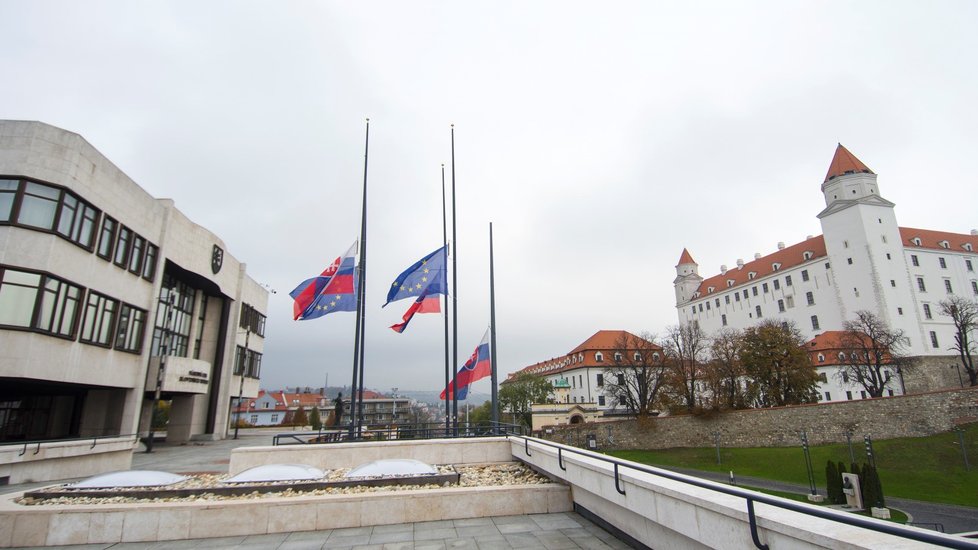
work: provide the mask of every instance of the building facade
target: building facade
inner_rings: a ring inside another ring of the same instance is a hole
[[[952,362],[955,329],[949,317],[940,314],[939,302],[952,294],[978,300],[978,231],[971,230],[969,234],[901,227],[897,223],[894,204],[881,196],[876,174],[840,144],[821,187],[826,207],[818,214],[823,233],[789,246],[779,243],[776,251],[766,255],[756,254],[751,262],[738,259],[734,267],[720,266],[720,273],[705,278],[699,275],[699,266],[685,248],[681,255],[674,284],[679,323],[697,322],[707,335],[725,328],[742,329],[768,318],[794,322],[808,340],[827,330],[841,330],[845,321],[853,318],[856,311],[865,310],[873,312],[893,328],[902,330],[909,339],[907,354],[936,360],[945,356]]]
[[[603,415],[624,414],[628,412],[617,401],[612,392],[611,373],[616,367],[616,359],[620,361],[624,353],[652,353],[651,361],[657,361],[664,358],[662,348],[626,331],[620,330],[600,330],[565,355],[531,365],[509,375],[503,384],[510,382],[523,373],[534,374],[546,378],[555,388],[554,399],[566,404],[592,404]],[[632,343],[642,341],[641,349],[633,347]]]
[[[146,434],[156,396],[171,403],[166,439],[179,442],[197,438],[221,438],[227,435],[231,407],[238,396],[255,396],[258,390],[268,292],[248,275],[245,265],[230,254],[218,236],[187,218],[169,199],[158,199],[148,194],[79,135],[40,122],[0,121],[0,442]]]

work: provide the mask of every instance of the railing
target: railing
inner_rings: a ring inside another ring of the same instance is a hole
[[[461,424],[457,427],[447,427],[442,423],[427,423],[369,428],[362,431],[359,437],[350,438],[348,427],[337,427],[332,429],[313,431],[280,433],[273,436],[272,445],[299,444],[316,444],[346,442],[388,440],[413,440],[424,439],[485,437],[509,435],[523,435],[527,431],[522,426],[515,424],[498,423],[480,424]]]
[[[5,447],[24,446],[17,456],[24,456],[33,446],[33,455],[39,454],[42,444],[53,443],[80,442],[86,442],[91,441],[90,449],[94,449],[99,444],[100,440],[126,438],[132,438],[135,440],[139,434],[121,434],[117,435],[110,435],[53,439],[0,442],[0,448]]]
[[[906,525],[917,527],[926,528],[939,532],[944,533],[945,531],[943,523],[921,522],[907,522]]]
[[[581,455],[593,459],[612,464],[614,468],[615,490],[622,495],[627,494],[620,476],[620,468],[626,468],[689,485],[745,499],[752,541],[757,549],[768,550],[768,546],[760,542],[754,506],[756,502],[848,525],[862,528],[907,539],[949,548],[968,549],[978,549],[978,543],[962,540],[957,540],[926,531],[908,529],[901,525],[889,523],[882,523],[849,513],[820,508],[709,481],[691,478],[670,472],[618,459],[587,450],[571,448],[547,441],[522,435],[512,437],[524,440],[524,451],[527,456],[532,456],[530,442],[557,449],[558,466],[563,470],[568,469],[562,457],[565,452]]]

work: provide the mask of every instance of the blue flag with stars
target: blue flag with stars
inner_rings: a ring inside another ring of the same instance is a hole
[[[440,294],[447,294],[446,247],[443,246],[420,260],[407,269],[398,276],[390,288],[385,306],[391,302],[407,298],[418,299],[419,296],[426,296]]]

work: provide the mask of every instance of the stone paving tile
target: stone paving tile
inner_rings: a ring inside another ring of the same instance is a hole
[[[454,539],[445,539],[446,550],[477,550],[477,546],[474,538],[456,538]]]
[[[510,550],[513,548],[504,537],[500,535],[501,536],[487,537],[476,537],[476,543],[479,549],[480,550]]]
[[[454,528],[454,520],[438,520],[436,521],[430,521],[414,523],[414,530],[416,533],[424,530],[433,529]]]
[[[499,525],[496,526],[500,533],[505,534],[525,533],[529,533],[540,530],[539,526],[535,523],[530,521],[526,521],[522,523],[514,523]]]
[[[456,529],[459,537],[478,537],[500,535],[500,532],[494,524],[491,523],[487,525],[465,526],[457,526]]]
[[[401,542],[387,543],[383,545],[383,550],[413,550],[414,546],[413,540],[408,542]]]
[[[545,531],[536,533],[533,535],[549,550],[558,550],[577,549],[575,542],[558,531]]]
[[[322,542],[325,542],[332,532],[332,530],[324,530],[320,531],[301,531],[289,533],[285,542],[311,540],[318,540]]]
[[[117,543],[109,547],[113,550],[156,550],[162,547],[164,545],[159,542],[128,542],[124,543]],[[51,550],[49,546],[47,550]]]
[[[378,525],[373,527],[372,534],[385,533],[413,532],[414,528],[413,524],[405,523],[401,524]]]
[[[413,531],[403,531],[399,532],[378,533],[374,532],[369,539],[369,544],[376,544],[399,543],[413,541],[414,535]]]
[[[596,537],[592,536],[588,536],[584,537],[578,537],[571,540],[580,548],[584,550],[611,550],[612,548]]]
[[[331,536],[335,536],[344,537],[358,535],[370,535],[372,531],[373,527],[352,527],[348,528],[343,528],[333,529]]]
[[[446,543],[442,540],[433,540],[431,541],[416,541],[414,545],[414,550],[446,550]]]
[[[506,534],[504,537],[513,549],[534,548],[540,548],[543,544],[533,534],[525,533],[519,533],[515,534]]]
[[[526,521],[526,515],[511,515],[507,516],[498,516],[490,518],[494,524],[498,526],[500,525],[516,523],[522,523]]]
[[[488,525],[493,525],[492,518],[484,517],[474,518],[461,519],[453,520],[455,528],[462,527],[466,527]]]
[[[272,533],[274,534],[254,535],[250,535],[245,538],[242,544],[249,546],[256,544],[264,544],[268,547],[272,547],[279,543],[284,542],[288,537],[290,533]]]
[[[310,540],[287,540],[276,547],[276,550],[318,550],[322,548],[324,541],[318,540]]]
[[[530,516],[532,520],[543,530],[547,531],[567,529],[573,529],[581,527],[579,523],[572,519],[564,517],[556,517],[556,518],[548,516],[541,517],[537,516]]]
[[[323,546],[323,548],[340,548],[366,545],[370,543],[370,535],[368,534],[349,536],[336,536],[335,531],[326,541]]]
[[[433,528],[432,529],[422,530],[415,530],[414,535],[414,539],[416,542],[423,541],[431,541],[449,539],[454,539],[459,537],[459,536],[455,528]]]
[[[594,536],[591,532],[586,529],[582,527],[572,528],[561,529],[560,531],[566,536],[573,539],[579,537]]]

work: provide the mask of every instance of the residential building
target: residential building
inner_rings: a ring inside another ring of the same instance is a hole
[[[852,349],[846,349],[842,343],[843,331],[825,331],[806,343],[805,348],[819,376],[819,402],[831,402],[864,399],[871,397],[866,390],[852,375],[853,365],[861,365],[864,370],[866,362],[859,363],[860,359]],[[888,365],[883,368],[884,389],[883,396],[890,397],[905,394],[902,368]]]
[[[808,340],[827,330],[838,330],[861,309],[873,312],[894,329],[902,330],[908,339],[907,354],[930,359],[914,379],[916,391],[951,386],[950,371],[945,367],[954,361],[954,328],[948,317],[939,314],[939,302],[952,294],[978,300],[978,230],[966,234],[898,226],[894,203],[884,199],[875,174],[840,143],[821,187],[825,206],[818,216],[824,233],[791,245],[779,243],[775,252],[765,255],[757,253],[751,261],[737,260],[734,268],[721,265],[719,274],[701,277],[698,265],[686,248],[681,253],[674,285],[679,323],[697,322],[707,335],[724,328],[743,329],[767,318],[793,322]]]
[[[528,373],[543,376],[556,388],[555,396],[559,396],[566,403],[582,403],[594,404],[604,415],[628,413],[610,391],[611,386],[609,376],[626,354],[644,353],[651,352],[653,360],[657,361],[663,358],[662,348],[624,330],[600,330],[566,354],[528,366],[514,373],[509,374],[504,384],[508,383],[521,374]],[[643,342],[641,351],[633,346],[631,342]]]
[[[170,419],[165,431],[169,441],[226,437],[231,407],[238,395],[257,395],[268,292],[248,275],[245,265],[229,253],[219,236],[188,219],[171,200],[152,197],[79,135],[39,122],[0,121],[0,414],[0,442],[82,438],[105,436],[129,437],[147,433],[159,379],[159,399],[171,401]]]

